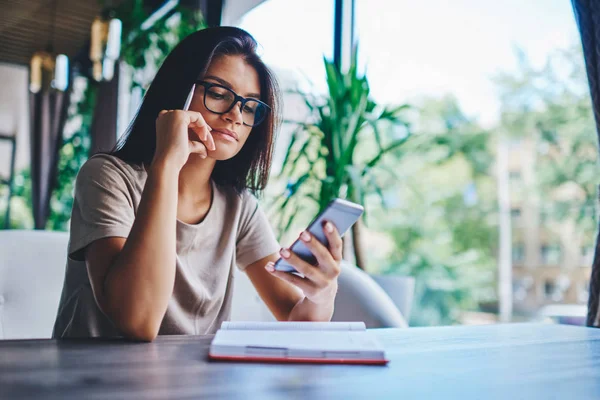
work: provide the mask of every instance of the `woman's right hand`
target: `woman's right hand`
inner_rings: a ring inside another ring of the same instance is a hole
[[[208,150],[215,150],[215,144],[210,132],[212,129],[208,126],[199,112],[178,110],[162,110],[159,115],[156,121],[156,148],[153,162],[162,161],[172,162],[179,171],[187,161],[190,154],[195,153],[199,154],[201,158],[206,158]]]

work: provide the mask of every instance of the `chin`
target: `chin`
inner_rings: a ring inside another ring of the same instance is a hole
[[[216,150],[208,153],[208,157],[214,159],[218,161],[223,161],[228,160],[234,157],[237,153],[238,152],[229,151],[225,151],[222,149],[218,149]]]

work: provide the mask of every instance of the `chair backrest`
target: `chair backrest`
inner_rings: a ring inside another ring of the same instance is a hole
[[[275,321],[274,317],[257,292],[246,273],[235,267],[234,290],[230,320],[235,321]]]
[[[0,230],[0,339],[50,338],[57,310],[63,284],[67,253],[68,233],[47,231]]]
[[[68,233],[60,232],[42,231],[0,230],[0,339],[50,338],[63,284],[67,253]],[[351,264],[343,263],[335,305],[334,321],[364,321],[368,327],[407,327],[405,319],[384,290],[367,274]],[[256,291],[246,274],[236,269],[236,277],[231,316],[231,320],[264,321],[273,321],[274,318]]]
[[[335,309],[332,321],[363,321],[368,328],[403,328],[408,327],[406,320],[384,289],[367,273],[350,263],[342,262],[342,270],[338,280],[338,292],[335,301]]]

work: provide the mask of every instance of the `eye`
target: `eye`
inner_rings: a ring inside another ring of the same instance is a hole
[[[217,92],[213,90],[208,90],[207,93],[208,96],[214,99],[219,100],[224,99],[225,97],[225,95]]]
[[[256,108],[252,107],[248,105],[245,105],[243,109],[243,112],[251,114],[254,114],[256,112]]]

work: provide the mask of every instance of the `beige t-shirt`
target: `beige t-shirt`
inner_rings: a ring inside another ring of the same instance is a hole
[[[235,265],[242,270],[250,264],[275,252],[280,248],[267,219],[254,196],[248,192],[238,195],[232,190],[220,188],[213,183],[213,199],[210,209],[202,222],[193,226],[177,220],[176,274],[173,292],[158,334],[213,334],[230,315],[233,289],[233,274]],[[93,295],[82,250],[97,239],[108,237],[127,237],[134,222],[147,176],[145,168],[128,164],[116,157],[105,155],[98,155],[87,161],[77,176],[72,214],[67,264],[63,289],[53,333],[54,338],[81,337],[109,337],[122,336],[105,314],[99,309]]]

